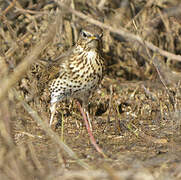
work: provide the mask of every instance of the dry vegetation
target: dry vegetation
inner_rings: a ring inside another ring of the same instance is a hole
[[[82,179],[96,180],[100,179],[125,180],[160,180],[181,179],[181,86],[180,82],[181,72],[181,0],[88,0],[51,0],[5,0],[0,2],[0,116],[0,179],[16,179],[20,180],[45,179]],[[56,124],[50,129],[47,125],[49,118],[49,105],[50,98],[47,90],[49,66],[52,60],[63,53],[76,42],[79,29],[86,20],[104,28],[103,49],[107,67],[106,75],[102,83],[102,87],[96,92],[90,100],[90,112],[93,118],[92,122],[94,135],[99,145],[104,151],[108,158],[104,158],[97,152],[91,144],[79,111],[74,101],[60,103],[56,115]]]

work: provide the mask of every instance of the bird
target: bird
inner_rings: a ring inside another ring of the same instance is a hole
[[[78,100],[78,106],[80,106],[80,110],[83,116],[83,120],[87,117],[90,127],[91,124],[88,111],[89,98],[99,86],[102,80],[104,75],[105,65],[104,60],[102,56],[102,39],[103,33],[102,29],[94,25],[87,25],[81,28],[79,35],[78,40],[73,47],[69,50],[62,56],[60,58],[56,58],[56,62],[58,60],[59,63],[56,63],[56,67],[54,67],[58,73],[55,73],[54,76],[55,77],[49,84],[49,90],[51,98],[50,103],[50,111],[51,113],[49,125],[51,126],[53,122],[56,109],[57,103],[65,100],[71,98]],[[89,128],[88,132],[91,130]],[[92,143],[95,144],[95,142]]]

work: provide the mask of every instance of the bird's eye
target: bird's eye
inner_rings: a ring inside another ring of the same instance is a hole
[[[87,36],[87,34],[83,31],[82,30],[82,35],[85,39]]]
[[[103,33],[102,32],[99,36],[100,40],[103,36]]]

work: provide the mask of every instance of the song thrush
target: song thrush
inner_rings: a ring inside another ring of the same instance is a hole
[[[53,121],[57,102],[64,100],[68,98],[73,98],[79,100],[81,100],[84,110],[86,110],[87,118],[89,119],[88,113],[87,109],[89,96],[96,90],[100,83],[103,77],[104,65],[104,61],[101,56],[101,50],[102,44],[101,46],[102,30],[94,25],[88,25],[82,29],[79,35],[79,39],[75,45],[70,51],[60,58],[60,65],[55,68],[59,68],[59,72],[56,78],[51,81],[49,89],[51,96],[51,103],[50,112],[51,110],[50,127]],[[85,113],[81,108],[80,104],[78,103],[81,113]],[[85,114],[82,114],[85,121]],[[95,144],[95,142],[92,143]]]

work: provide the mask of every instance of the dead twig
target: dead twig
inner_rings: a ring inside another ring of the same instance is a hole
[[[9,6],[1,13],[3,14],[0,14],[0,18],[3,18],[10,9],[13,8],[17,0],[13,0],[13,2],[11,2]]]
[[[91,167],[87,164],[78,158],[76,154],[62,141],[60,139],[58,135],[49,127],[48,123],[47,123],[40,118],[37,112],[30,107],[23,99],[18,92],[14,89],[13,92],[17,100],[21,103],[23,107],[30,115],[41,127],[52,140],[58,145],[60,149],[62,149],[71,157],[76,160],[77,163],[81,166],[86,169],[90,169]]]
[[[109,25],[105,24],[90,17],[82,13],[71,8],[67,6],[63,3],[59,1],[57,3],[63,8],[69,12],[73,14],[74,14],[80,18],[81,18],[88,22],[96,25],[102,28],[104,28],[108,30],[113,33],[115,33],[122,36],[128,41],[133,42],[131,41],[136,41],[140,43],[141,45],[145,46],[155,52],[161,54],[161,55],[169,58],[174,60],[181,61],[181,55],[177,55],[164,50],[152,44],[151,42],[145,41],[139,36],[137,35],[135,35],[122,28],[118,28],[112,27]]]
[[[152,61],[155,68],[159,76],[160,80],[164,87],[168,95],[169,99],[170,102],[175,112],[175,105],[174,107],[175,101],[175,100],[173,96],[170,92],[168,88],[164,78],[162,74],[160,68],[161,70],[160,64],[159,66],[159,62],[154,56]]]
[[[48,12],[42,11],[28,10],[22,8],[16,7],[15,7],[17,12],[19,12],[25,14],[36,14],[43,15],[48,14]]]
[[[47,46],[47,44],[53,40],[54,36],[56,33],[56,28],[60,22],[58,18],[57,19],[56,23],[53,24],[48,26],[49,28],[47,35],[44,37],[42,41],[38,42],[36,46],[30,50],[30,51],[27,55],[22,61],[15,69],[13,73],[11,73],[8,77],[3,79],[1,83],[3,84],[0,89],[0,101],[2,101],[5,97],[7,94],[8,90],[18,82],[26,72],[27,70],[33,62],[37,59],[39,55]]]

